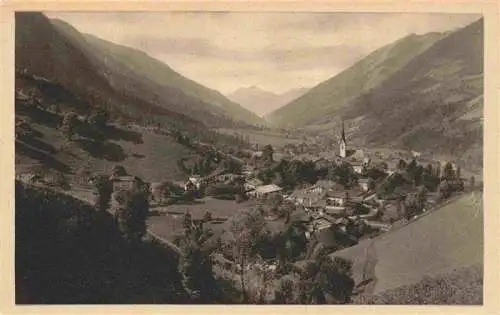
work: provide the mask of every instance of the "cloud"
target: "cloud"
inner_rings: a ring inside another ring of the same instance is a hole
[[[442,32],[462,27],[478,19],[479,15],[464,14],[398,13],[301,13],[189,12],[108,12],[104,13],[86,12],[49,12],[45,15],[63,19],[79,30],[113,42],[142,50],[170,66],[189,78],[226,93],[243,86],[258,85],[278,93],[301,86],[312,86],[331,77],[378,48],[412,33],[420,34],[433,31]]]

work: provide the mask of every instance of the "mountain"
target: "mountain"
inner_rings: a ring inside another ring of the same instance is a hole
[[[15,22],[16,26],[15,47],[16,92],[27,88],[37,88],[46,98],[45,104],[54,103],[61,103],[71,107],[80,114],[84,114],[98,106],[107,108],[114,117],[144,121],[152,117],[161,117],[168,122],[191,125],[199,125],[200,123],[192,118],[175,111],[169,110],[138,98],[136,94],[117,90],[112,86],[102,72],[84,52],[75,45],[63,34],[55,28],[45,16],[39,13],[16,13]]]
[[[262,88],[255,86],[241,88],[226,96],[232,101],[240,104],[247,109],[254,112],[261,117],[263,117],[267,114],[281,107],[297,98],[307,92],[308,88],[296,88],[281,94],[278,94],[264,90]]]
[[[100,62],[101,55],[93,54],[89,44],[85,48],[54,27],[46,17],[39,13],[16,13],[15,26],[15,110],[16,126],[15,155],[16,173],[30,172],[39,168],[58,171],[73,176],[83,166],[90,168],[93,172],[109,172],[116,163],[120,163],[133,174],[149,181],[182,180],[187,175],[178,165],[179,159],[187,159],[186,164],[196,158],[200,151],[185,139],[212,143],[218,147],[233,147],[243,145],[241,140],[230,135],[220,134],[208,127],[212,125],[219,126],[239,124],[222,109],[187,95],[179,89],[169,88],[170,98],[150,98],[153,83],[141,79],[137,73],[126,67],[118,68],[120,63],[112,58],[107,59],[109,67]],[[86,119],[95,109],[104,107],[110,112],[110,120],[106,127],[95,133]],[[75,112],[78,118],[72,139],[68,138],[60,128],[64,116],[70,111]],[[191,111],[192,106],[200,111]]]
[[[315,123],[326,115],[338,108],[348,106],[352,100],[376,87],[403,67],[416,56],[427,49],[444,35],[443,34],[432,33],[420,36],[413,34],[380,48],[339,74],[310,89],[307,93],[288,104],[268,115],[269,121],[279,125],[305,125]]]
[[[142,99],[160,106],[186,115],[211,125],[217,125],[218,120],[233,120],[243,122],[247,124],[262,124],[263,120],[239,105],[229,100],[217,91],[210,89],[182,76],[167,65],[151,57],[142,51],[109,42],[88,34],[81,34],[69,24],[56,18],[50,21],[57,30],[64,34],[73,44],[81,49],[108,80],[114,88],[129,93],[133,93]]]
[[[335,77],[317,86],[300,98],[271,114],[272,119],[279,124],[294,124],[314,126],[320,130],[322,124],[330,133],[332,127],[340,121],[340,117],[345,118],[350,140],[363,145],[398,147],[427,152],[446,157],[453,157],[465,163],[477,166],[482,164],[483,69],[483,20],[481,19],[461,29],[443,34],[432,33],[418,36],[411,35],[376,51]]]

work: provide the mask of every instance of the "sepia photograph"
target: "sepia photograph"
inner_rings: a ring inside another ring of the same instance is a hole
[[[15,84],[15,129],[14,292],[16,305],[220,304],[225,305],[484,305],[483,121],[484,117],[484,15],[477,13],[424,12],[198,11],[43,11],[15,12]]]

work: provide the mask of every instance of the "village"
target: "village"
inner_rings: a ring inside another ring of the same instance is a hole
[[[172,244],[178,244],[185,235],[186,219],[196,226],[201,223],[212,239],[224,239],[231,227],[229,223],[233,217],[257,208],[274,234],[284,233],[291,227],[298,227],[304,244],[294,259],[299,261],[321,248],[325,252],[330,253],[356,244],[364,238],[374,237],[402,225],[435,207],[454,193],[464,190],[464,180],[457,164],[422,159],[417,152],[411,152],[411,156],[373,154],[364,149],[348,148],[343,125],[336,153],[309,155],[316,159],[305,158],[289,149],[286,156],[275,162],[275,151],[270,145],[258,150],[243,149],[233,154],[220,152],[212,146],[201,143],[197,144],[202,157],[190,165],[179,164],[187,174],[187,181],[167,181],[156,183],[146,183],[141,178],[128,174],[123,166],[116,165],[110,178],[113,184],[110,210],[117,208],[116,193],[125,189],[144,187],[150,197],[149,214],[147,223],[150,233]],[[67,188],[73,190],[73,194],[83,194],[88,196],[88,191],[80,187],[94,187],[95,177],[89,174],[79,174],[80,183]],[[230,255],[222,255],[225,266],[234,266]],[[20,180],[34,182],[33,174],[29,179],[23,178],[30,175],[22,174]],[[473,186],[474,178],[466,180]],[[99,194],[91,189],[93,195]]]
[[[301,246],[289,259],[297,265],[320,252],[328,254],[354,245],[366,238],[371,238],[406,224],[436,207],[451,196],[465,189],[460,167],[455,164],[424,160],[414,153],[405,160],[400,154],[396,157],[372,156],[365,150],[349,149],[342,129],[338,152],[330,157],[324,156],[313,161],[287,160],[273,161],[273,150],[269,146],[260,151],[247,150],[239,157],[218,152],[209,156],[218,166],[203,175],[199,173],[201,163],[195,165],[185,182],[150,183],[146,185],[150,195],[149,217],[146,221],[151,234],[179,247],[188,230],[201,228],[206,232],[214,247],[212,257],[220,268],[218,274],[230,278],[242,267],[228,248],[234,239],[231,230],[234,218],[257,209],[274,235],[284,234],[292,228],[300,234]],[[277,170],[283,163],[290,165],[294,163],[308,165],[315,175],[301,175],[301,171],[308,172],[306,167],[296,173],[297,181],[291,185],[278,176],[269,176],[269,169]],[[276,270],[281,256],[272,254],[245,265],[248,271],[252,266],[260,270]],[[131,183],[143,183],[138,177],[127,175],[122,169],[112,178],[115,190],[119,190]],[[474,177],[467,182],[474,186]]]

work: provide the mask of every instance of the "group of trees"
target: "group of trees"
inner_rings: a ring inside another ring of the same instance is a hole
[[[81,132],[85,134],[91,134],[93,139],[97,141],[102,141],[105,137],[105,133],[104,129],[108,124],[110,119],[110,115],[108,110],[102,107],[98,107],[93,110],[90,113],[83,121],[80,121],[78,114],[72,111],[65,112],[61,123],[60,128],[61,132],[66,136],[68,140],[72,140],[75,134]]]
[[[338,165],[333,165],[328,169],[328,173],[327,178],[340,184],[346,187],[351,187],[355,185],[358,179],[358,177],[351,165],[347,163],[342,163]]]
[[[294,266],[292,273],[281,277],[278,286],[275,290],[273,304],[344,304],[349,303],[353,294],[355,283],[352,277],[352,262],[343,258],[335,257],[330,257],[323,253],[314,259],[301,262],[301,267]]]
[[[311,161],[288,160],[282,159],[281,161],[263,169],[256,176],[266,184],[274,183],[275,184],[288,189],[292,189],[298,185],[306,183],[311,184],[315,183],[318,178],[318,173],[313,162]]]
[[[96,194],[95,207],[98,212],[104,212],[108,210],[113,206],[112,211],[114,213],[115,221],[124,238],[128,241],[135,242],[140,242],[146,231],[146,220],[149,209],[149,190],[144,188],[144,184],[141,182],[127,189],[123,188],[115,192],[113,188],[113,183],[109,175],[98,175],[93,177],[94,184],[96,189]],[[127,174],[125,168],[120,165],[115,165],[111,173],[115,176],[123,176]],[[114,201],[111,205],[112,197]]]
[[[184,217],[183,223],[184,231],[184,237],[180,243],[181,253],[178,264],[178,269],[182,279],[182,283],[192,303],[201,304],[211,303],[218,299],[219,295],[216,281],[214,277],[212,263],[210,257],[214,247],[206,246],[207,241],[211,235],[210,231],[204,229],[202,222],[211,220],[211,214],[207,212],[204,217],[203,221],[195,224],[192,219],[191,215],[188,211]]]

